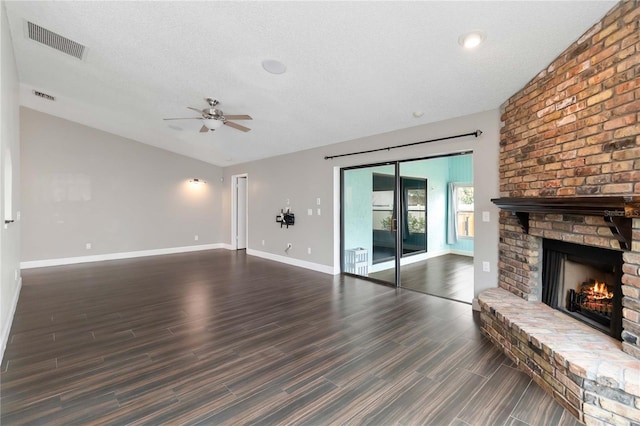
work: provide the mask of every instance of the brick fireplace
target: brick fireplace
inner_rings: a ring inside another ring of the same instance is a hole
[[[484,332],[544,388],[586,424],[640,424],[640,1],[625,1],[620,3],[502,106],[500,152],[500,198],[493,201],[500,207],[499,287],[479,295]],[[582,325],[569,317],[540,303],[542,296],[543,239],[622,251],[622,343],[590,327]]]

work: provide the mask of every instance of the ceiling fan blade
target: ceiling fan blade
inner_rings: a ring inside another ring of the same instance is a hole
[[[187,108],[197,112],[200,114],[202,114],[202,110],[192,107],[187,107]]]
[[[199,131],[199,132],[204,133],[204,132],[208,132],[210,130],[205,126],[203,125]]]
[[[234,120],[252,120],[252,117],[248,115],[225,115],[223,116],[227,119]]]
[[[235,123],[229,121],[225,121],[224,124],[241,131],[246,132],[250,131],[251,129]]]
[[[162,120],[180,120],[193,119],[197,119],[201,120],[203,118],[201,117],[187,117],[185,118],[165,118]]]

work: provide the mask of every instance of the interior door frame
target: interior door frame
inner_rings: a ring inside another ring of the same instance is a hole
[[[237,190],[238,180],[242,178],[246,178],[245,205],[245,238],[246,236],[245,246],[248,250],[249,230],[248,214],[249,208],[249,201],[248,192],[249,180],[247,172],[242,174],[234,175],[231,176],[231,250],[238,250],[237,237],[238,229],[237,212],[238,214],[237,199]]]

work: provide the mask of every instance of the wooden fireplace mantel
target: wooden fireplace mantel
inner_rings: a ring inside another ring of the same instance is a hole
[[[502,209],[511,212],[516,215],[525,233],[529,233],[529,213],[554,214],[581,215],[598,216],[603,217],[623,250],[631,249],[632,233],[632,218],[640,218],[640,196],[606,196],[602,197],[503,197],[490,200]]]

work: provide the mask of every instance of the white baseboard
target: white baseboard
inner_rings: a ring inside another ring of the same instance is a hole
[[[333,275],[339,274],[333,266],[324,265],[280,255],[260,251],[251,249],[247,249],[246,251],[248,255],[250,255],[287,264],[328,274]]]
[[[129,252],[111,253],[98,255],[75,257],[52,259],[29,261],[20,262],[21,269],[25,269],[74,264],[92,262],[112,260],[171,254],[215,249],[226,248],[225,244],[217,243],[215,244],[208,244],[158,249],[145,250]]]
[[[22,283],[22,277],[19,277],[18,284],[15,291],[10,307],[10,311],[6,317],[6,321],[2,329],[0,353],[0,365],[2,361],[10,333],[12,323],[14,318],[21,289]]]
[[[448,251],[451,254],[461,255],[463,256],[474,257],[474,252],[470,251],[466,251],[454,249],[452,249]]]

